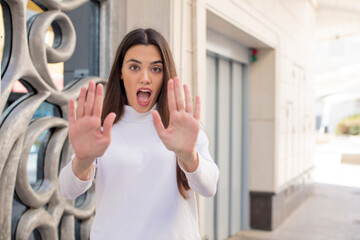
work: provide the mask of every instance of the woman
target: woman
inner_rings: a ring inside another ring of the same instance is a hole
[[[156,240],[193,239],[200,239],[195,193],[208,197],[215,195],[219,172],[208,151],[208,140],[200,126],[200,99],[196,96],[194,112],[192,99],[188,85],[183,86],[185,95],[184,99],[170,50],[166,41],[159,33],[152,29],[137,29],[127,34],[118,49],[108,82],[103,109],[103,86],[90,81],[88,89],[81,89],[75,116],[75,104],[73,100],[69,102],[69,138],[76,156],[62,169],[60,176],[60,188],[64,197],[74,199],[89,189],[96,174],[96,213],[92,227],[91,239],[152,239]]]

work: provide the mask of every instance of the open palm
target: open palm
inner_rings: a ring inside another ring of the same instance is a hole
[[[102,156],[109,145],[111,140],[111,128],[116,115],[114,113],[110,113],[104,120],[103,129],[101,127],[101,117],[103,101],[103,86],[99,83],[96,87],[94,82],[90,80],[88,90],[86,93],[86,88],[82,88],[80,94],[76,111],[76,118],[75,115],[75,103],[72,99],[69,104],[69,138],[75,153],[77,159],[80,163],[81,167],[85,170],[89,168],[97,157]]]
[[[191,94],[188,86],[184,84],[185,102],[183,98],[179,80],[178,78],[174,78],[174,80],[170,79],[168,83],[168,100],[170,115],[170,119],[168,127],[165,129],[158,112],[154,110],[153,113],[154,124],[160,138],[166,147],[168,149],[174,152],[181,162],[182,161],[186,166],[186,161],[193,161],[194,153],[200,126],[200,97],[196,97],[194,114],[193,111],[193,106]]]

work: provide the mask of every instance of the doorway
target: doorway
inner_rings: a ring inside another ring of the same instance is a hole
[[[210,51],[207,51],[207,70],[206,131],[208,135],[210,143],[210,152],[218,166],[220,170],[220,175],[217,193],[213,199],[207,199],[206,208],[206,234],[210,240],[224,239],[231,236],[241,229],[244,229],[244,225],[248,220],[246,203],[247,201],[247,178],[245,173],[246,163],[246,131],[246,89],[247,65],[238,61]]]

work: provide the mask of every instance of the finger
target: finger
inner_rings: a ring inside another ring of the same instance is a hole
[[[169,109],[170,113],[172,113],[172,112],[177,110],[176,106],[176,102],[174,88],[174,83],[173,79],[170,79],[168,82],[168,93],[167,93]]]
[[[196,96],[195,105],[194,118],[198,120],[200,120],[200,97],[198,96]]]
[[[160,116],[158,112],[159,111],[153,110],[152,109],[152,113],[154,125],[158,135],[160,138],[161,139],[162,139],[164,131],[165,131],[165,129]]]
[[[70,125],[75,123],[75,103],[73,99],[72,98],[69,102],[68,109],[69,119],[69,123]]]
[[[100,118],[101,117],[103,102],[103,86],[102,84],[98,84],[96,87],[95,97],[95,101],[93,111],[93,115]]]
[[[92,115],[93,111],[95,95],[95,85],[94,81],[90,81],[87,93],[85,107],[85,115]]]
[[[189,113],[192,113],[193,109],[193,106],[191,93],[189,88],[187,84],[184,84],[183,86],[185,95],[185,99],[186,107],[185,111]]]
[[[86,92],[86,88],[84,87],[82,88],[81,89],[81,90],[78,101],[77,110],[77,119],[82,118],[84,116],[85,112],[85,104]]]
[[[103,133],[106,138],[111,139],[111,130],[116,117],[116,114],[112,112],[113,113],[109,113],[104,120],[103,125]]]
[[[179,78],[175,77],[174,79],[174,83],[175,95],[177,108],[179,111],[184,110],[184,102],[182,94],[182,90],[180,85],[180,81]]]

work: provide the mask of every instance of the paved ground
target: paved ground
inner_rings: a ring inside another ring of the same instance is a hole
[[[360,188],[347,187],[317,183],[314,188],[314,193],[277,229],[271,232],[263,231],[242,231],[228,240],[360,240]]]
[[[341,163],[341,153],[360,153],[360,137],[330,137],[328,140],[316,146],[315,161],[316,166],[314,176],[315,182],[313,194],[280,226],[276,230],[271,232],[265,231],[258,231],[252,230],[239,232],[228,240],[360,240],[360,165],[345,164]]]

